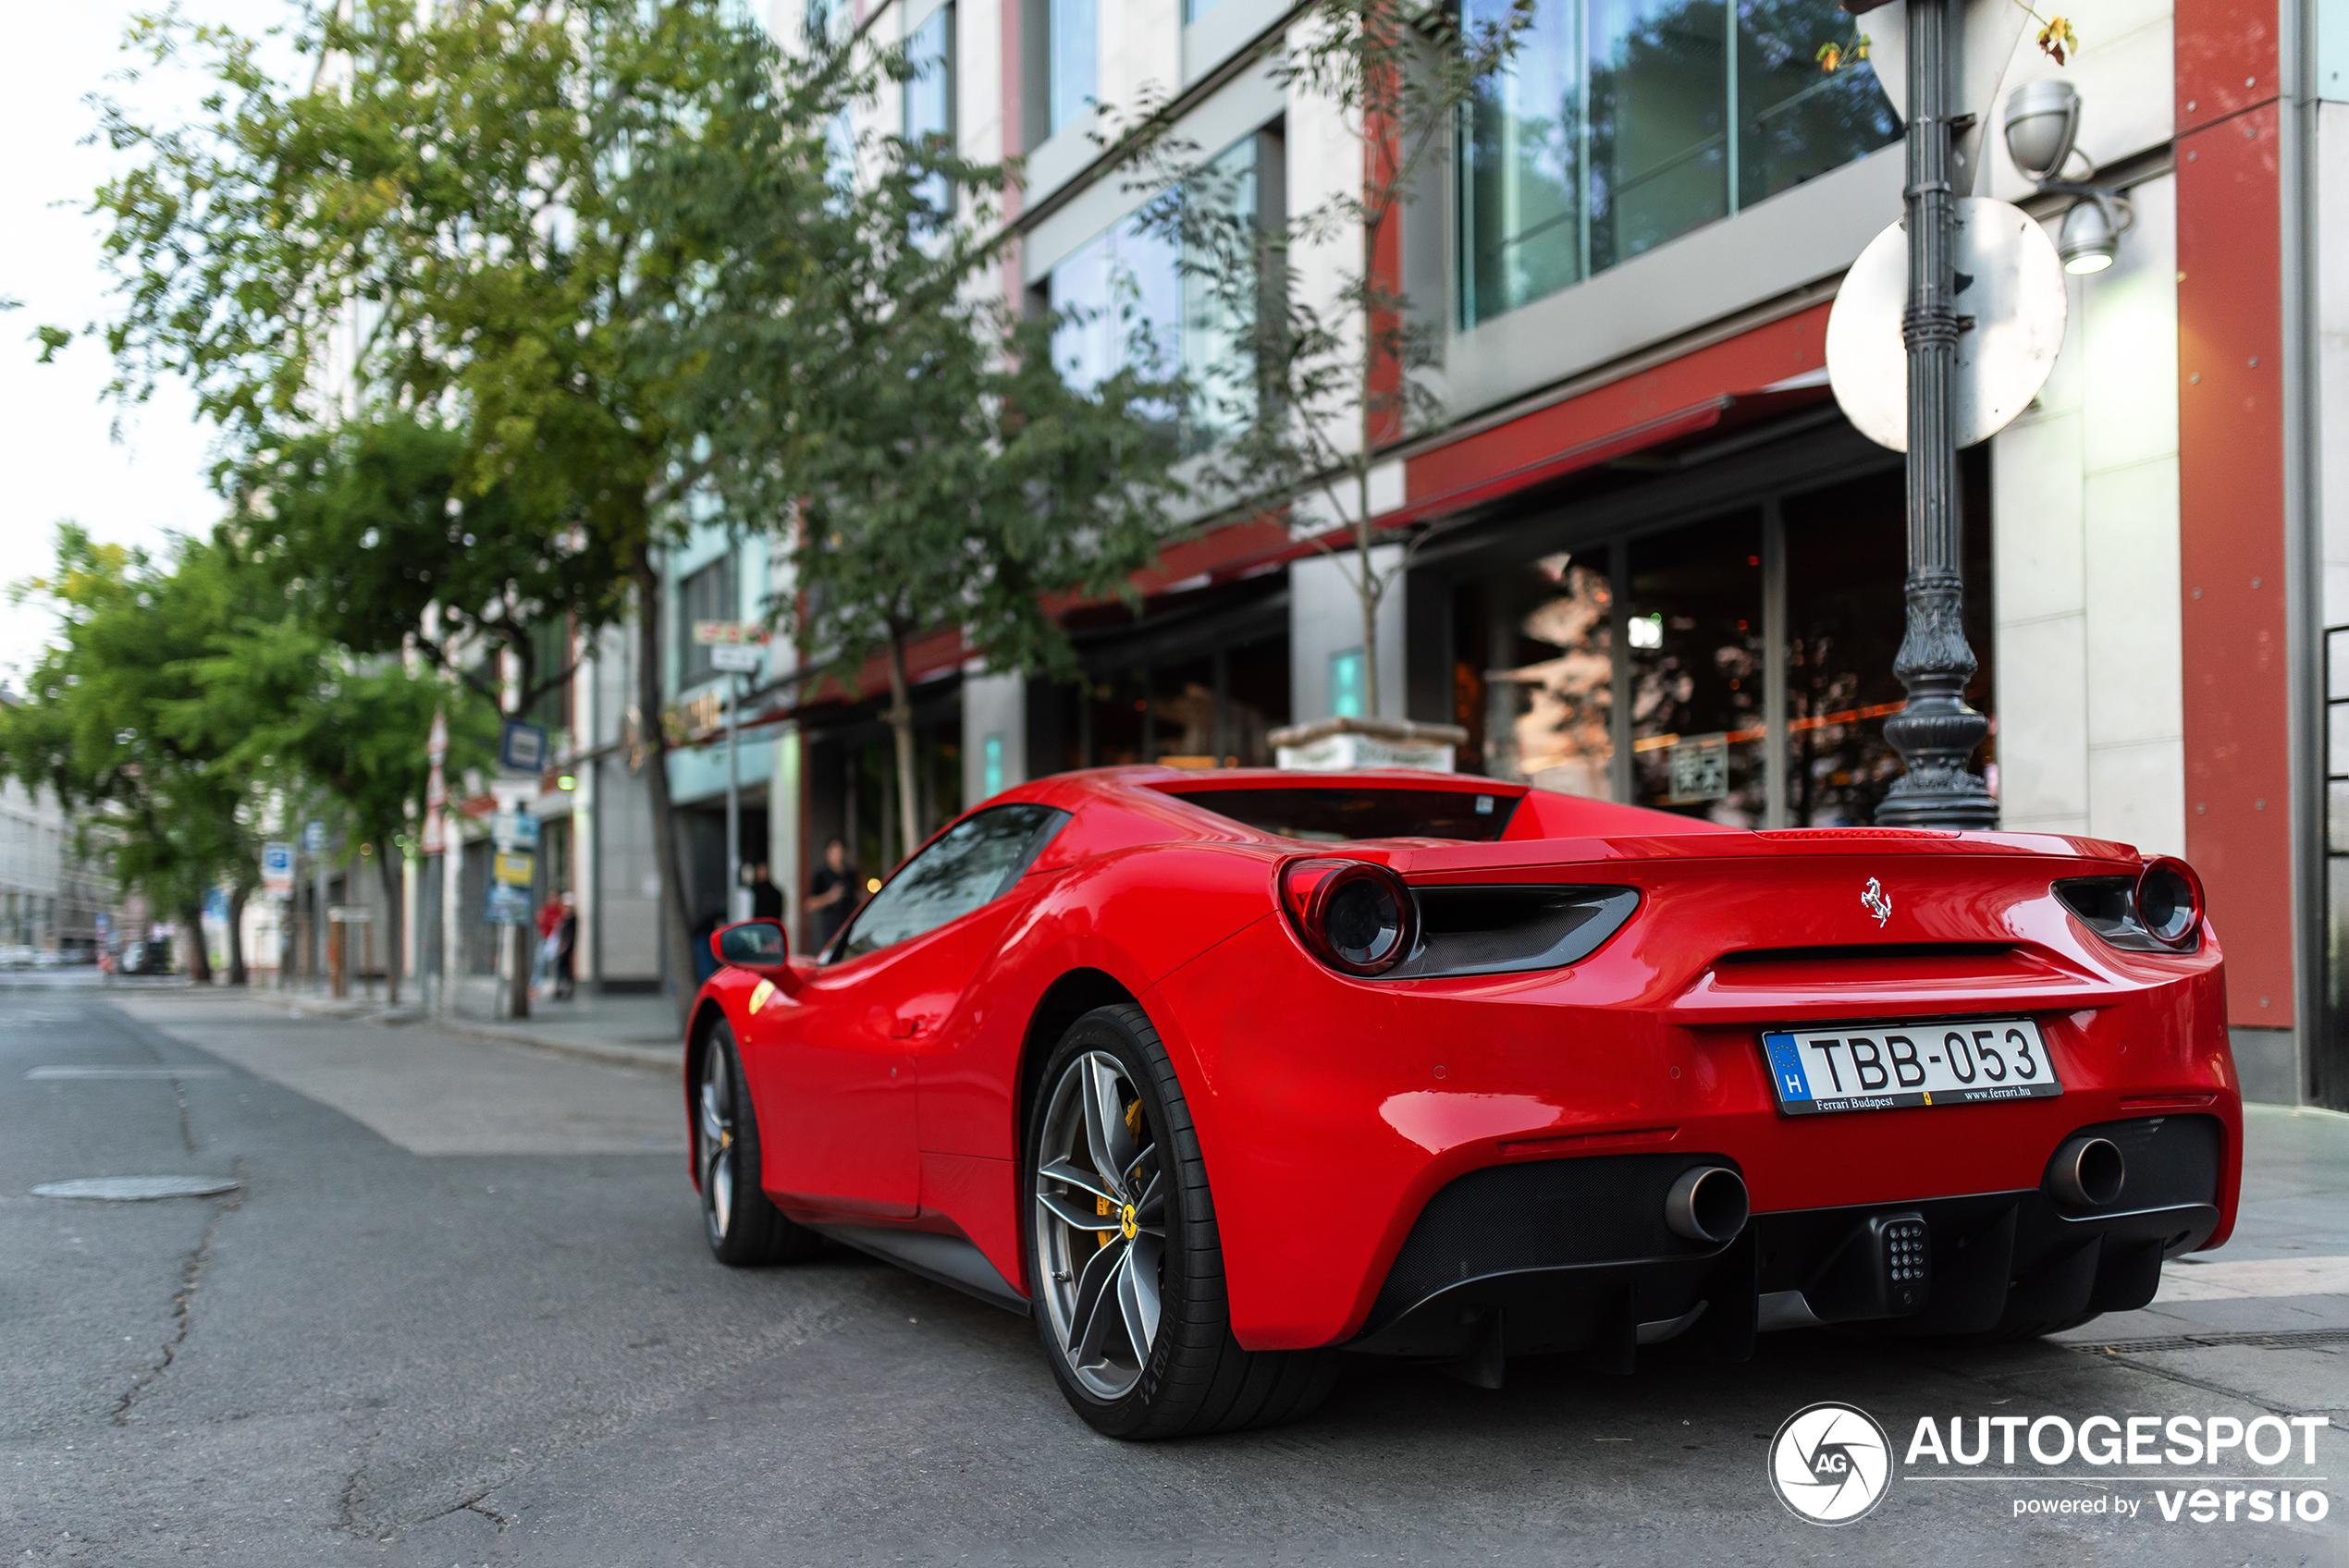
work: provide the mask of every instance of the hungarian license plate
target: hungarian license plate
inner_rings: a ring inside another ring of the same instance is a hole
[[[1789,1115],[1951,1105],[2061,1095],[2063,1088],[2036,1024],[2028,1019],[1843,1026],[1828,1029],[1765,1032],[1762,1037],[1780,1109]]]

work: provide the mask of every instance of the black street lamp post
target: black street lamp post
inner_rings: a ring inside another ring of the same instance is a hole
[[[1965,686],[1977,667],[1962,625],[1962,532],[1952,390],[1954,361],[1962,324],[1954,303],[1953,247],[1957,218],[1952,164],[1948,8],[1961,0],[1907,0],[1908,127],[1905,202],[1910,287],[1902,330],[1907,357],[1906,471],[1909,571],[1905,586],[1907,628],[1894,667],[1909,695],[1906,708],[1886,723],[1886,734],[1906,766],[1876,813],[1878,824],[1984,829],[1996,825],[1998,804],[1968,765],[1989,723],[1965,702]]]

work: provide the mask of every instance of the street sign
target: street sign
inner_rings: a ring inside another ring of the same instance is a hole
[[[289,842],[265,842],[262,851],[262,868],[264,891],[272,896],[287,896],[292,892],[294,885],[294,848]]]
[[[525,852],[501,852],[494,854],[493,877],[497,884],[526,889],[535,882],[535,855]]]
[[[708,658],[712,668],[721,672],[748,674],[757,672],[765,662],[764,651],[756,646],[712,645]]]
[[[521,808],[518,803],[514,808],[496,812],[492,818],[492,837],[495,847],[499,850],[534,850],[540,839],[540,822],[535,814]]]
[[[228,915],[228,901],[226,890],[215,887],[206,889],[203,908],[203,916],[205,920],[225,922]]]
[[[363,905],[329,905],[328,921],[333,924],[365,924],[373,919],[372,909]]]
[[[1961,199],[1953,251],[1957,311],[1973,324],[1961,332],[1951,370],[1950,398],[1958,447],[1986,440],[2021,413],[2046,383],[2064,337],[2069,299],[2057,247],[2035,220],[2011,203],[1986,198]],[[1826,331],[1825,352],[1831,387],[1846,416],[1868,438],[1895,451],[1907,450],[1907,354],[1901,325],[1909,301],[1907,232],[1898,221],[1873,239],[1843,279]]]
[[[698,645],[714,647],[764,644],[769,637],[767,629],[755,622],[708,619],[694,622],[693,640]]]
[[[547,755],[547,731],[543,727],[528,724],[519,720],[509,719],[504,722],[501,735],[500,764],[510,771],[535,774],[542,771]]]
[[[327,848],[327,834],[326,826],[323,820],[314,819],[305,825],[302,835],[302,848],[307,852],[317,855]]]
[[[532,911],[528,889],[493,882],[487,892],[485,917],[488,924],[525,925],[532,922]]]

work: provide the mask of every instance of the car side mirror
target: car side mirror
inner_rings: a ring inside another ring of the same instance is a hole
[[[790,987],[796,977],[790,968],[787,934],[781,922],[770,919],[756,919],[722,927],[710,936],[712,952],[721,964],[741,968]]]

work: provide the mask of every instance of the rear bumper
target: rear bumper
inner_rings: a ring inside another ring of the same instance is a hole
[[[2068,1205],[2042,1187],[1883,1204],[1758,1212],[1727,1246],[1711,1247],[1678,1237],[1663,1222],[1663,1194],[1684,1170],[1733,1160],[1703,1153],[1618,1155],[1483,1168],[1447,1183],[1424,1207],[1388,1273],[1363,1329],[1347,1348],[1369,1354],[1442,1360],[1579,1350],[1628,1371],[1639,1345],[1690,1335],[1733,1357],[1749,1354],[1758,1331],[1841,1322],[1902,1334],[1961,1334],[2051,1328],[2087,1313],[2135,1309],[2153,1298],[2164,1260],[2205,1243],[2218,1227],[2226,1138],[2215,1116],[2132,1118],[2080,1129],[2115,1141],[2129,1157],[2129,1178],[2120,1197],[2099,1209]],[[1924,1243],[1895,1258],[1885,1237],[1888,1223]]]

